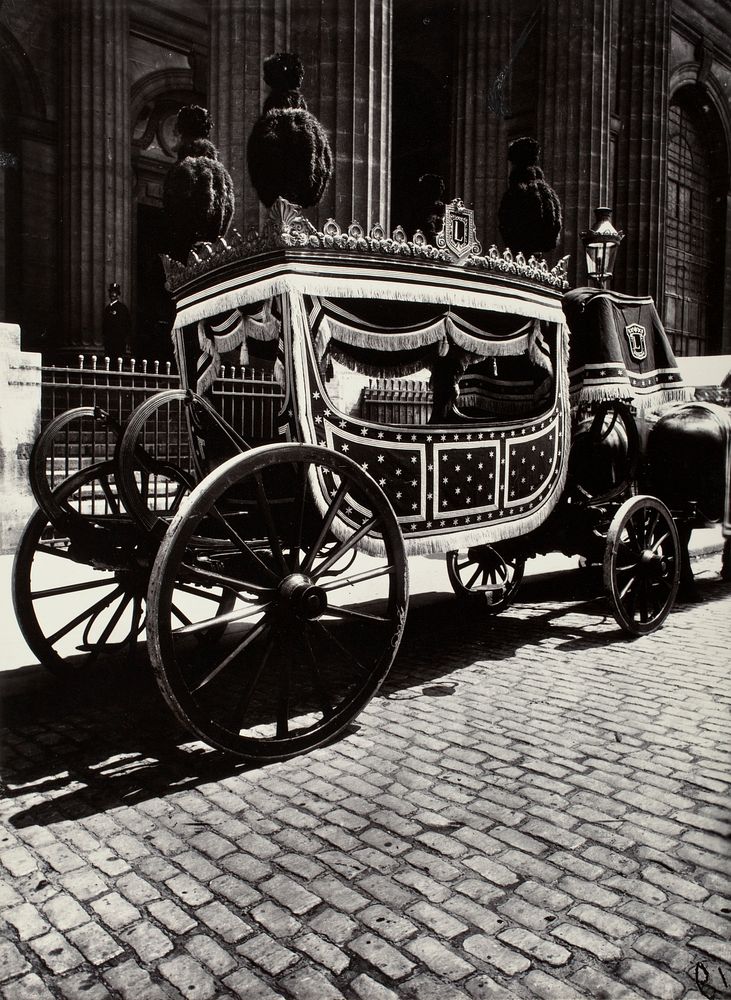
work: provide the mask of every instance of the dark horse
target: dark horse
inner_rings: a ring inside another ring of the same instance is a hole
[[[731,433],[731,414],[721,406],[700,402],[686,402],[675,407],[660,417],[650,431],[646,452],[647,473],[650,490],[675,513],[680,513],[679,523],[683,561],[681,573],[681,587],[686,598],[694,596],[693,576],[688,553],[688,543],[693,528],[723,521],[724,509],[730,487],[728,450]],[[724,580],[731,580],[731,539],[725,539],[721,575]]]

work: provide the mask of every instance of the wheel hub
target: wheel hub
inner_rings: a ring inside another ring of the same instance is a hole
[[[328,608],[327,595],[324,589],[314,584],[310,578],[303,574],[296,573],[288,576],[282,581],[279,587],[279,594],[281,603],[298,617],[311,621],[320,617]]]
[[[639,567],[644,576],[649,579],[659,580],[666,573],[667,569],[666,560],[660,555],[649,549],[644,549],[640,556]]]

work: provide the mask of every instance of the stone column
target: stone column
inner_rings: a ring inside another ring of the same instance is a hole
[[[129,83],[128,60],[129,4],[124,0],[106,0],[102,3],[82,0],[63,0],[60,19],[61,29],[62,104],[60,117],[61,181],[61,306],[65,349],[102,352],[102,315],[110,282],[120,282],[124,298],[129,301],[131,278],[131,126],[129,118]]]
[[[213,140],[219,151],[220,159],[233,178],[237,208],[231,225],[243,233],[251,227],[259,228],[263,215],[263,210],[249,181],[246,160],[246,144],[253,125],[260,113],[268,89],[263,81],[262,66],[264,58],[273,52],[285,50],[288,45],[288,18],[289,4],[280,0],[269,0],[256,4],[242,3],[238,0],[211,0],[209,10],[209,109],[214,121]]]
[[[366,228],[379,221],[388,229],[390,222],[391,98],[392,0],[326,0],[318,9],[320,18],[309,18],[293,13],[292,45],[305,59],[307,74],[303,88],[310,109],[321,121],[329,136],[335,160],[333,176],[318,213],[320,224],[331,215],[343,226],[355,218]]]
[[[668,104],[668,63],[670,48],[671,5],[669,0],[638,0],[622,5],[621,11],[617,101],[620,126],[617,154],[616,199],[613,218],[626,235],[617,257],[614,288],[631,294],[649,294],[661,302],[666,188],[666,159]]]
[[[47,125],[25,119],[21,141],[21,157],[23,165],[23,180],[21,206],[23,223],[21,264],[22,268],[21,290],[23,299],[21,309],[23,346],[47,351],[49,335],[53,332],[55,341],[56,327],[50,328],[50,319],[59,316],[59,257],[57,249],[58,232],[55,226],[49,228],[48,221],[58,215],[58,152],[54,136]]]
[[[320,206],[307,212],[310,219],[320,225],[330,215],[346,226],[354,217],[365,226],[377,221],[388,225],[390,149],[390,75],[392,0],[303,0],[294,5],[284,0],[264,0],[259,4],[242,4],[236,0],[210,0],[210,34],[209,106],[215,122],[214,140],[235,184],[237,207],[234,225],[241,231],[261,224],[264,213],[249,182],[246,164],[246,142],[268,92],[262,76],[262,61],[271,53],[284,50],[297,52],[305,63],[305,77],[302,89],[311,112],[319,118],[328,134],[335,160],[333,177]]]
[[[556,191],[563,205],[563,231],[556,255],[570,254],[569,277],[572,283],[587,284],[585,256],[579,233],[594,224],[594,207],[607,204],[614,207],[613,194],[609,190],[611,108],[615,70],[613,51],[613,0],[555,0],[545,6],[541,25],[542,53],[536,76],[537,100],[539,111],[537,136],[542,146],[542,164],[547,181]],[[612,218],[623,221],[616,210]]]
[[[454,70],[452,154],[453,173],[447,185],[448,192],[463,199],[467,206],[474,209],[477,234],[485,250],[492,242],[500,244],[497,217],[499,202],[507,182],[508,115],[510,98],[511,48],[510,3],[505,0],[487,3],[482,0],[464,0],[459,9],[458,37]]]

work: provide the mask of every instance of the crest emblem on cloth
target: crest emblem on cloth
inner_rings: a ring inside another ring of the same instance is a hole
[[[444,228],[436,237],[437,246],[448,251],[458,263],[463,262],[471,254],[479,255],[482,249],[480,243],[475,239],[474,212],[466,208],[461,198],[456,198],[445,206]]]
[[[640,325],[635,323],[626,326],[625,331],[631,355],[634,360],[641,361],[647,359],[647,351],[646,328]]]

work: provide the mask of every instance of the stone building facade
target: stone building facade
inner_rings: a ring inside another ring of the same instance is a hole
[[[236,184],[236,225],[240,231],[261,223],[262,212],[246,175],[245,143],[267,93],[261,73],[262,59],[275,50],[296,50],[305,62],[304,96],[328,132],[335,157],[334,177],[312,220],[410,225],[414,184],[424,171],[444,176],[448,198],[459,195],[473,208],[482,245],[498,242],[497,209],[507,181],[507,144],[515,137],[532,134],[542,143],[542,168],[563,203],[565,229],[555,257],[571,254],[570,277],[578,285],[586,281],[580,237],[598,205],[612,205],[614,222],[627,233],[615,269],[616,290],[653,295],[680,354],[731,353],[731,11],[726,0],[42,0],[18,3],[0,2],[0,321],[21,323],[24,347],[53,355],[101,352],[102,317],[109,284],[118,281],[133,314],[135,353],[153,356],[166,353],[169,312],[159,254],[162,179],[174,159],[172,130],[178,108],[187,102],[207,105],[215,121],[214,141]]]

